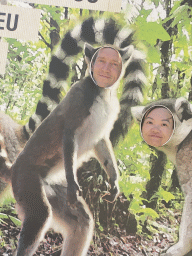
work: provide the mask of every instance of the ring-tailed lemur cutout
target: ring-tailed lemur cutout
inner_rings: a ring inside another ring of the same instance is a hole
[[[118,180],[119,176],[118,169],[112,145],[109,136],[114,124],[117,119],[120,108],[117,96],[117,89],[119,82],[120,75],[126,68],[129,62],[129,58],[125,57],[129,54],[129,47],[124,48],[119,50],[119,53],[110,47],[104,47],[99,50],[94,63],[92,63],[94,82],[90,74],[78,82],[73,85],[65,97],[61,102],[42,123],[37,129],[31,137],[13,165],[12,170],[12,186],[17,205],[18,212],[23,222],[16,256],[29,256],[33,255],[41,239],[49,227],[56,227],[51,223],[57,223],[56,226],[64,236],[64,245],[61,256],[68,255],[78,256],[86,255],[90,241],[92,237],[93,224],[92,217],[85,202],[79,194],[80,191],[77,178],[77,171],[80,166],[91,157],[95,157],[101,164],[108,175],[111,188],[109,192],[103,198],[108,201],[112,202],[119,196],[119,189]],[[85,44],[85,50],[86,60],[89,68],[92,57],[96,50],[90,45]],[[105,62],[95,69],[95,66],[100,59]],[[109,85],[106,80],[110,81]],[[83,228],[84,234],[81,233]]]
[[[150,108],[144,113],[140,123],[140,132],[142,137],[147,144],[151,146],[158,147],[164,146],[171,138],[174,132],[175,123],[174,118],[172,113],[166,106],[162,105],[157,105]]]
[[[90,17],[65,34],[60,45],[53,55],[49,67],[49,73],[44,83],[42,97],[38,103],[35,114],[29,120],[25,126],[19,126],[4,113],[2,121],[0,116],[0,132],[4,138],[0,142],[6,150],[8,158],[11,163],[4,170],[4,165],[0,165],[0,175],[9,168],[29,138],[45,118],[43,124],[44,128],[37,132],[17,160],[17,165],[28,151],[28,157],[24,160],[19,169],[15,171],[12,179],[15,196],[18,202],[18,212],[23,222],[18,248],[22,255],[31,255],[46,231],[51,226],[65,237],[62,255],[69,255],[78,256],[86,255],[93,234],[93,219],[88,207],[83,199],[77,194],[77,201],[74,208],[70,207],[67,200],[67,188],[66,183],[56,171],[60,170],[63,176],[63,164],[55,166],[54,165],[60,158],[60,152],[49,142],[56,142],[62,143],[61,139],[57,137],[58,133],[52,134],[52,138],[46,135],[50,128],[53,133],[56,124],[55,120],[46,119],[47,115],[58,117],[65,108],[60,107],[61,112],[57,110],[53,111],[60,101],[59,97],[61,88],[69,83],[71,67],[79,53],[83,51],[83,47],[86,42],[97,47],[109,44],[118,49],[122,59],[123,87],[123,93],[121,99],[121,112],[116,126],[119,134],[125,135],[131,122],[130,107],[138,104],[143,100],[142,89],[146,82],[144,66],[145,62],[145,55],[133,47],[133,33],[129,28],[118,25],[115,20],[101,18],[97,19]],[[69,108],[65,119],[68,125],[74,125],[73,129],[68,129],[63,139],[70,145],[64,149],[70,154],[75,151],[72,160],[76,159],[77,146],[76,139],[81,140],[81,152],[100,138],[105,137],[92,151],[88,150],[83,156],[78,155],[78,161],[73,163],[76,170],[86,155],[87,159],[92,153],[97,157],[110,177],[111,189],[109,194],[105,196],[105,200],[112,201],[118,196],[118,171],[109,135],[114,123],[118,116],[119,106],[114,85],[105,90],[104,94],[100,94],[101,87],[95,86],[90,76],[83,79],[84,87],[81,82],[71,87],[73,92],[77,89],[77,93],[71,93],[67,101],[74,103],[74,108],[79,109],[78,102],[83,108],[83,115],[73,116],[73,111]],[[35,146],[34,139],[40,132],[47,143],[43,149]],[[86,46],[85,55],[89,63],[96,49]],[[40,156],[43,152],[46,162],[43,166],[33,159],[35,153]],[[83,118],[88,116],[91,118],[84,120],[82,129],[78,130],[73,142],[74,131]],[[51,150],[53,155],[55,154],[54,148],[56,152],[55,158],[49,159],[48,151]],[[11,169],[8,174],[6,178],[11,182]],[[7,163],[5,155],[3,153],[3,162]],[[93,120],[95,125],[89,126],[91,120]],[[27,149],[32,142],[31,152]],[[19,170],[23,168],[23,176]],[[53,172],[48,176],[49,169]],[[30,165],[30,160],[36,165]],[[90,83],[92,88],[87,89]],[[110,99],[113,104],[108,104]],[[61,182],[55,184],[55,180]],[[88,127],[90,132],[86,133]],[[97,128],[102,126],[103,130]],[[14,153],[13,158],[9,157]]]
[[[168,249],[164,256],[182,256],[186,254],[192,250],[192,184],[192,105],[186,99],[181,97],[177,99],[166,99],[153,102],[146,106],[132,107],[132,114],[137,121],[141,122],[143,114],[151,108],[157,106],[162,105],[169,109],[173,115],[174,121],[174,132],[168,142],[162,146],[156,146],[157,149],[164,152],[171,161],[172,161],[176,168],[178,177],[185,199],[179,232],[179,241]]]

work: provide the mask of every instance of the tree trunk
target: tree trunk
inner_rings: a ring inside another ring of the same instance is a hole
[[[156,192],[158,192],[159,186],[160,186],[166,162],[167,159],[165,154],[163,152],[155,150],[157,155],[157,157],[153,154],[151,154],[150,159],[150,161],[152,164],[150,171],[150,179],[147,184],[146,187],[147,194],[146,195],[146,199],[149,200],[150,200],[153,195],[155,195]],[[147,204],[148,207],[155,208],[157,203],[157,198],[155,198],[148,203]]]
[[[60,28],[57,22],[51,18],[50,21],[50,27],[53,28],[54,28],[54,29],[50,31],[51,46],[52,48],[53,49],[57,44],[60,40],[60,33],[59,35],[60,31]]]
[[[172,56],[171,52],[172,46],[172,40],[168,41],[165,41],[162,43],[160,51],[161,51],[161,61],[162,71],[161,76],[163,81],[161,91],[161,96],[163,99],[168,98],[169,98],[170,95],[169,94],[170,89],[169,84],[169,79],[168,81],[170,70],[169,66],[170,62],[170,56]],[[166,17],[169,17],[171,9],[171,0],[166,0],[165,3],[166,13]],[[170,26],[171,21],[170,20],[166,23],[165,23],[164,27],[170,36],[172,35],[172,29]]]

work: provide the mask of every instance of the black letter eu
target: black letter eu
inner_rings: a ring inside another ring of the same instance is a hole
[[[17,28],[18,23],[18,19],[19,15],[17,13],[15,16],[14,27],[12,28],[10,28],[11,15],[9,12],[7,22],[7,29],[10,31],[15,31]]]
[[[1,15],[5,16],[7,14],[5,13],[0,12],[0,16]],[[6,20],[0,19],[0,22],[4,22]],[[4,27],[0,27],[0,30],[4,30]]]

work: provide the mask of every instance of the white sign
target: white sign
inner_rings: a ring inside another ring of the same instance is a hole
[[[35,41],[33,40],[38,40],[38,33],[40,20],[41,10],[30,8],[25,8],[9,6],[0,5],[0,37],[16,38],[17,39]]]
[[[61,6],[66,7],[77,8],[93,10],[97,10],[113,12],[120,12],[121,8],[122,0],[17,0],[20,1],[32,3],[48,5]]]
[[[5,70],[7,57],[8,47],[8,43],[6,42],[0,42],[0,73],[1,75],[5,74]]]

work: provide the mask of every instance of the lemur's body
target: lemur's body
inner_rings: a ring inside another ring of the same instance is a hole
[[[56,192],[50,193],[54,186],[58,185],[64,190],[63,194],[67,190],[67,197],[68,203],[74,204],[75,208],[80,204],[82,213],[86,212],[87,207],[80,197],[75,193],[79,190],[76,171],[78,167],[92,156],[96,157],[103,166],[110,179],[111,188],[110,193],[106,198],[111,201],[115,200],[119,193],[118,180],[118,170],[112,146],[109,137],[111,131],[120,109],[116,93],[117,88],[119,84],[119,80],[108,88],[99,87],[89,75],[72,86],[70,90],[62,101],[43,122],[37,129],[24,148],[13,165],[12,187],[17,204],[18,212],[22,216],[23,224],[19,242],[17,255],[32,255],[35,251],[39,241],[48,228],[48,223],[54,220],[54,222],[65,222],[61,226],[61,232],[67,232],[66,226],[70,226],[70,232],[77,232],[76,225],[64,221],[67,213],[63,216],[55,216],[55,212],[59,209],[54,209],[50,199]],[[81,237],[74,248],[70,239],[70,247],[64,245],[62,255],[85,255],[87,249],[87,242],[90,238]],[[122,56],[123,67],[125,67],[130,56],[128,48],[124,48],[123,50],[119,50]],[[89,63],[96,50],[90,46],[86,46],[85,53]],[[93,230],[92,218],[91,214],[87,212],[84,217],[87,221],[87,229]],[[67,206],[68,218],[74,218],[72,211],[73,207]],[[85,221],[81,222],[80,217],[75,215],[76,220],[80,227]],[[32,229],[33,224],[36,223],[36,228]],[[65,239],[70,237],[68,232]],[[67,188],[66,187],[65,175],[67,182]],[[66,197],[63,202],[66,204]],[[90,231],[87,233],[91,236]],[[84,240],[85,244],[81,241]]]
[[[172,112],[175,122],[175,129],[173,134],[171,138],[165,145],[161,147],[157,147],[158,150],[163,151],[176,167],[179,180],[182,189],[185,197],[185,201],[182,216],[179,233],[179,239],[178,243],[169,248],[167,252],[163,255],[168,256],[182,256],[186,254],[192,250],[192,105],[186,99],[182,98],[172,99],[160,100],[156,102],[150,104],[146,107],[133,107],[132,112],[133,116],[139,121],[141,121],[142,116],[147,110],[149,108],[155,105],[163,105],[168,108]]]
[[[18,255],[24,255],[28,256],[33,254],[47,229],[54,223],[53,228],[60,231],[64,236],[64,242],[62,256],[67,256],[71,255],[75,256],[86,255],[92,237],[93,225],[92,215],[83,199],[77,195],[77,200],[74,207],[70,207],[67,202],[67,183],[63,179],[65,175],[63,169],[67,162],[60,153],[66,150],[65,145],[68,145],[67,150],[75,154],[66,154],[65,156],[74,156],[77,154],[77,163],[74,163],[73,174],[76,175],[76,167],[82,162],[81,155],[84,160],[94,153],[101,163],[109,175],[112,187],[111,194],[105,199],[114,200],[118,194],[118,176],[116,163],[109,138],[109,134],[117,117],[119,109],[118,102],[115,95],[111,89],[98,93],[98,88],[92,91],[91,86],[93,82],[90,78],[85,78],[84,83],[80,82],[73,87],[82,92],[85,101],[76,92],[74,96],[79,101],[74,103],[74,108],[82,107],[83,116],[79,111],[80,116],[73,117],[73,112],[68,109],[68,105],[73,106],[71,100],[69,105],[66,103],[69,98],[73,97],[73,91],[76,90],[72,88],[60,106],[54,110],[32,137],[14,165],[13,181],[13,189],[15,197],[18,203],[18,211],[23,223],[18,249]],[[52,58],[50,64],[49,74],[47,78],[44,82],[44,86],[49,89],[44,91],[43,96],[48,95],[50,91],[59,91],[60,87],[67,82],[67,81],[73,61],[77,54],[82,51],[85,42],[102,46],[109,43],[119,49],[129,46],[127,53],[120,50],[123,63],[127,63],[124,76],[124,92],[121,101],[121,109],[120,116],[121,120],[130,118],[130,107],[139,103],[142,99],[142,86],[145,81],[145,77],[142,65],[144,61],[144,56],[130,45],[131,34],[129,29],[122,29],[112,20],[106,20],[102,19],[96,20],[90,18],[67,33]],[[39,115],[39,106],[43,106],[41,101],[37,106],[36,115],[29,119],[29,124],[22,128],[26,137],[26,132],[31,135],[44,118],[48,115],[51,109],[47,111],[47,105],[43,115]],[[66,136],[59,136],[64,124],[71,129],[66,129]],[[87,81],[90,82],[88,87],[91,92],[88,98],[83,88],[86,87]],[[90,60],[92,55],[88,50],[85,54]],[[65,148],[61,148],[61,139],[65,140],[64,147]],[[70,172],[67,172],[68,182],[71,179]],[[74,184],[72,191],[77,190],[76,184]],[[97,120],[98,113],[102,117]],[[61,170],[61,176],[59,176],[58,170]],[[121,121],[116,125],[122,126]],[[55,124],[57,128],[57,132],[54,130]],[[75,143],[71,146],[74,137]],[[46,97],[48,103],[50,97]],[[86,134],[86,128],[90,130]],[[40,152],[41,157],[36,154]],[[91,139],[86,136],[91,135]],[[74,199],[72,192],[72,202]],[[56,104],[55,98],[52,98]]]

